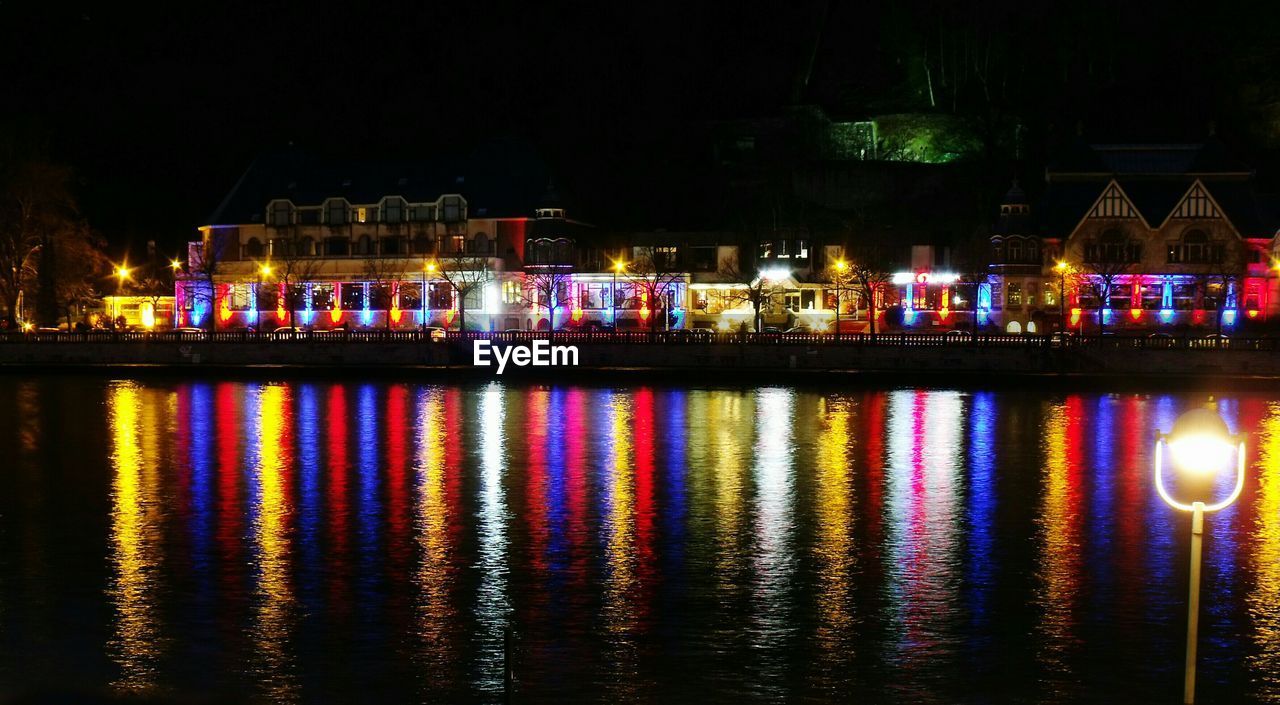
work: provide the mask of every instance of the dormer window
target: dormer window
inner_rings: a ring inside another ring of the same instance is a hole
[[[286,226],[292,224],[292,217],[293,207],[288,201],[277,201],[272,203],[268,211],[268,224],[274,226]]]
[[[366,223],[368,218],[368,209],[365,207],[359,207],[355,209],[355,221],[358,223]]]
[[[402,199],[398,197],[392,197],[384,200],[382,207],[382,222],[387,223],[399,223],[404,221],[404,203]]]
[[[442,200],[442,220],[447,223],[465,220],[465,202],[462,197],[456,196],[445,196]]]
[[[325,212],[326,222],[330,225],[346,224],[347,220],[347,207],[345,201],[341,199],[332,199],[327,203]]]

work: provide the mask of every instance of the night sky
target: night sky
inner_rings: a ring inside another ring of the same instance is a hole
[[[1002,107],[1023,116],[1031,147],[1023,157],[1033,173],[1053,145],[1083,122],[1090,139],[1152,140],[1202,139],[1209,122],[1253,164],[1266,163],[1280,143],[1280,86],[1271,75],[1280,63],[1278,10],[1179,3],[1077,3],[1053,11],[1032,3],[921,2],[872,4],[796,0],[746,3],[733,13],[707,3],[415,3],[411,9],[365,4],[174,3],[160,11],[118,3],[0,3],[0,66],[8,121],[40,126],[54,158],[76,168],[84,213],[119,248],[151,239],[175,246],[205,219],[255,155],[292,144],[337,156],[423,158],[442,152],[461,152],[490,139],[516,139],[533,145],[571,185],[625,192],[680,184],[673,175],[695,173],[706,147],[689,137],[709,121],[772,114],[797,98],[848,118],[921,108],[924,99],[917,65],[941,33],[962,31],[1000,48]],[[796,91],[818,28],[822,30],[809,85]]]

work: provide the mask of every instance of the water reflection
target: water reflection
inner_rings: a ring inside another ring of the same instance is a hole
[[[284,386],[272,385],[260,388],[251,398],[255,407],[253,415],[257,444],[254,449],[252,485],[254,498],[250,523],[254,546],[255,620],[252,629],[256,654],[260,659],[258,666],[259,681],[273,701],[291,701],[297,697],[296,675],[293,671],[293,652],[289,645],[292,628],[294,593],[290,572],[289,503],[289,471],[291,466],[289,392]]]
[[[22,548],[0,563],[0,599],[7,615],[0,653],[10,679],[33,660],[13,644],[59,643],[57,601],[38,602],[53,573],[103,601],[101,623],[85,630],[117,690],[192,692],[232,701],[255,689],[263,700],[490,702],[500,699],[506,655],[516,668],[517,701],[835,700],[865,694],[878,702],[1111,701],[1177,689],[1185,602],[1186,517],[1167,510],[1150,487],[1150,429],[1167,427],[1194,399],[1178,396],[1017,394],[905,389],[848,394],[775,388],[736,390],[356,384],[118,383],[83,391],[105,400],[106,422],[91,429],[49,426],[48,396],[28,382],[5,390],[22,411],[9,433],[23,463],[74,447],[85,472],[78,483],[62,487],[55,471],[0,474],[0,540],[12,535]],[[1222,401],[1227,420],[1257,441],[1249,489],[1239,506],[1212,519],[1206,554],[1205,687],[1244,702],[1280,697],[1280,403],[1247,395]],[[44,524],[25,519],[71,496],[77,509]],[[516,630],[515,650],[503,656],[506,629]],[[65,555],[91,557],[81,572]]]
[[[114,684],[123,690],[144,691],[156,686],[158,660],[161,654],[161,626],[156,594],[161,571],[161,509],[157,494],[155,442],[157,413],[164,409],[157,400],[142,401],[143,390],[136,384],[123,383],[112,386],[108,393],[108,415],[111,428],[112,450],[110,456],[113,467],[111,532],[113,573],[109,594],[117,614],[109,650],[120,671]]]

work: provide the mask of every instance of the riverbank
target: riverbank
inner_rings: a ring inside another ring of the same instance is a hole
[[[14,344],[0,346],[0,370],[12,373],[129,370],[133,374],[292,376],[350,374],[436,379],[559,380],[623,379],[644,381],[667,380],[706,385],[768,381],[850,385],[896,383],[1018,385],[1053,380],[1055,384],[1117,387],[1155,383],[1220,387],[1280,386],[1280,354],[1267,350],[1233,348],[1177,349],[1022,346],[825,345],[780,343],[722,343],[638,344],[576,343],[578,365],[541,367],[508,365],[500,376],[495,365],[474,366],[473,340],[439,342],[352,342],[348,341],[240,342],[85,342],[50,344]]]

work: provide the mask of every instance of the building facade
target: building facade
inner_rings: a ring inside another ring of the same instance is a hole
[[[1139,333],[1233,330],[1268,321],[1280,311],[1273,265],[1280,218],[1271,201],[1255,192],[1253,171],[1231,157],[1220,143],[1212,139],[1203,143],[1155,145],[1078,145],[1063,160],[1047,169],[1045,195],[1033,205],[1016,183],[1004,199],[992,236],[991,294],[984,306],[991,321],[1010,333],[1062,328],[1089,333],[1105,330]]]

